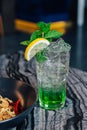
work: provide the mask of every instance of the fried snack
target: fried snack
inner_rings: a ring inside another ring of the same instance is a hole
[[[0,121],[5,120],[6,120],[15,116],[16,116],[14,109],[14,106],[12,105],[13,103],[13,101],[7,98],[2,98],[4,97],[0,96]]]

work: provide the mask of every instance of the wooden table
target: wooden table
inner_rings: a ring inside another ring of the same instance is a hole
[[[69,75],[67,81],[67,94],[66,103],[64,108],[60,110],[50,111],[45,110],[39,107],[38,101],[31,114],[29,114],[27,119],[25,119],[26,128],[24,129],[21,128],[21,130],[87,130],[87,72],[84,72],[80,70],[72,68],[70,68],[69,71]],[[34,64],[34,60],[33,60],[30,62],[25,61],[23,57],[23,52],[19,51],[21,52],[18,52],[13,54],[9,54],[0,56],[0,77],[11,77],[20,80],[22,80],[31,84],[36,88],[37,85],[35,76],[36,77]],[[20,127],[14,129],[19,130],[20,130]],[[22,128],[22,123],[21,126]]]

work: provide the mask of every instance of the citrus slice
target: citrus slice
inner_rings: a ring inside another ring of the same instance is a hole
[[[28,61],[33,57],[37,54],[36,53],[40,52],[42,50],[47,47],[50,43],[47,39],[43,38],[38,38],[36,39],[29,44],[25,50],[24,55],[25,59]]]

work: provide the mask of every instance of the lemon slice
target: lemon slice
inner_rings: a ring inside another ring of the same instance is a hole
[[[47,39],[43,38],[38,38],[36,39],[29,44],[25,50],[24,55],[25,59],[28,61],[33,57],[37,54],[35,53],[37,53],[47,47],[50,43]]]

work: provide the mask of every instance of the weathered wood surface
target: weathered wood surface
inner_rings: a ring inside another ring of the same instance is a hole
[[[23,129],[24,130],[87,130],[87,73],[77,69],[70,68],[68,77],[67,82],[67,95],[66,104],[64,108],[60,110],[52,111],[48,111],[40,108],[38,104],[38,102],[36,105],[33,110],[31,114],[28,115],[28,123],[27,128]],[[34,60],[33,60],[30,62],[25,61],[23,57],[23,53],[21,51],[13,54],[4,55],[0,56],[0,77],[10,77],[14,78],[18,80],[22,80],[29,83],[30,84],[36,88],[37,86],[36,78],[36,74],[34,64]],[[26,123],[26,120],[25,121]]]

